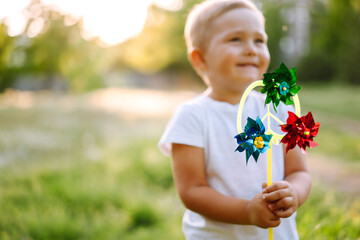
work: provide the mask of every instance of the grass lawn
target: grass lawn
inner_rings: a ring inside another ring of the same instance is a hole
[[[360,86],[322,86],[306,85],[299,91],[299,96],[302,108],[302,114],[305,115],[308,111],[312,111],[315,121],[319,121],[321,123],[319,133],[315,141],[319,143],[319,147],[312,149],[311,152],[319,153],[330,156],[339,161],[360,162],[360,93]]]
[[[0,165],[0,239],[51,240],[91,239],[170,240],[183,239],[181,228],[181,220],[183,209],[174,189],[169,160],[160,153],[156,145],[159,137],[166,123],[165,119],[132,119],[125,116],[96,111],[50,107],[35,107],[29,109],[7,108],[0,109]],[[358,197],[340,194],[333,189],[329,189],[317,182],[308,201],[298,211],[298,228],[301,239],[360,239],[360,201]],[[353,162],[359,159],[359,138],[355,131],[359,131],[358,108],[345,107],[344,115],[339,108],[343,108],[342,103],[334,109],[328,109],[323,98],[327,96],[324,89],[311,90],[304,86],[304,94],[300,96],[304,110],[311,109],[316,120],[322,123],[318,139],[319,145],[317,153],[341,156],[345,152],[344,161]],[[338,118],[353,125],[355,130],[334,124]],[[312,94],[323,96],[315,103],[308,101]],[[341,93],[334,91],[350,101],[346,90]],[[341,145],[336,148],[332,145],[328,146],[333,141]]]
[[[160,154],[156,147],[158,129],[163,127],[163,123],[158,121],[125,122],[119,117],[99,112],[65,111],[46,109],[37,109],[25,110],[9,109],[1,111],[0,130],[3,137],[1,141],[1,160],[3,164],[0,175],[0,239],[50,239],[165,239],[182,239],[181,222],[182,207],[175,193],[173,186],[169,160]]]

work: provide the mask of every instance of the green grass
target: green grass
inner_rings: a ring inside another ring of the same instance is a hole
[[[334,191],[334,189],[329,189],[322,186],[317,183],[315,183],[310,196],[303,206],[298,210],[297,221],[297,225],[300,239],[333,240],[356,240],[360,239],[360,200],[351,196],[347,196]]]
[[[6,161],[0,170],[0,239],[68,239],[182,239],[181,224],[182,206],[175,193],[173,186],[169,159],[165,158],[156,147],[158,129],[163,128],[163,121],[150,121],[125,122],[119,117],[98,112],[76,112],[46,109],[19,110],[9,109],[0,111],[2,116],[0,122],[2,138],[0,160]]]
[[[349,119],[360,121],[360,108],[357,106],[360,102],[360,86],[338,85],[327,85],[304,85],[299,93],[300,101],[305,110],[310,110],[323,113],[331,117],[338,117],[340,116]]]
[[[166,120],[160,119],[140,119],[131,121],[125,116],[101,112],[55,108],[35,108],[29,109],[18,109],[8,108],[0,110],[0,165],[0,239],[50,240],[95,239],[173,240],[182,239],[181,222],[183,207],[174,190],[170,164],[170,160],[162,155],[156,145],[159,137],[165,126]],[[360,201],[357,197],[341,194],[316,182],[308,201],[298,211],[298,228],[301,239],[360,239]],[[312,89],[306,86],[300,98],[304,109],[312,109],[316,121],[322,121],[318,139],[320,146],[309,151],[332,156],[342,156],[349,163],[359,160],[359,138],[357,132],[336,123],[338,118],[359,128],[358,108],[344,107],[342,103],[329,109],[326,103],[331,100],[322,99],[327,96],[325,89]],[[344,95],[343,100],[353,102],[347,88],[339,91],[332,89],[338,95]],[[309,99],[318,94],[322,96],[318,102],[312,103]]]
[[[340,86],[332,85],[328,86],[306,85],[299,91],[299,96],[302,108],[302,114],[305,115],[308,111],[312,112],[316,122],[320,122],[319,134],[314,140],[319,143],[319,147],[310,150],[309,152],[319,153],[330,156],[334,159],[338,159],[339,161],[358,162],[360,161],[360,96],[360,86]]]

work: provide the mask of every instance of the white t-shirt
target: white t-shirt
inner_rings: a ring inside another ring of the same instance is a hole
[[[267,180],[267,154],[261,154],[256,163],[253,157],[250,157],[247,166],[245,152],[234,151],[238,146],[234,136],[238,134],[237,129],[237,119],[238,105],[233,105],[226,102],[217,101],[203,94],[188,101],[178,108],[168,124],[159,142],[160,149],[167,156],[171,156],[171,143],[184,144],[204,148],[205,156],[205,165],[208,184],[214,189],[225,195],[249,200],[262,191],[261,184]],[[205,217],[190,210],[186,210],[183,219],[183,230],[187,240],[228,240],[232,239],[261,240],[268,238],[268,230],[248,225],[235,225],[218,222]],[[264,106],[266,96],[254,91],[249,94],[245,103],[242,118],[242,127],[246,126],[247,116],[255,120],[258,115],[261,119],[266,113],[268,108]],[[298,239],[295,219],[296,213],[290,217],[281,219],[281,224],[274,231],[274,239],[281,240],[287,240]],[[279,181],[284,179],[284,162],[282,146],[273,144],[272,149],[272,181]],[[281,103],[277,109],[278,113],[274,112],[272,105],[269,110],[285,123],[288,116],[287,110],[293,111],[291,107],[286,106]],[[271,120],[271,129],[283,134],[280,129],[278,122]],[[265,129],[267,124],[264,120]]]

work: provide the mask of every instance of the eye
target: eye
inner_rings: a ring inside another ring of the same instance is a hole
[[[264,43],[265,41],[261,38],[259,38],[255,40],[255,43]]]
[[[238,42],[242,40],[238,37],[232,37],[230,40],[230,42]]]

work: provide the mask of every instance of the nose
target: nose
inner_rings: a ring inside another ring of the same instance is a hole
[[[243,54],[246,56],[252,56],[256,55],[256,48],[255,44],[251,41],[247,41],[244,45],[244,49]]]

